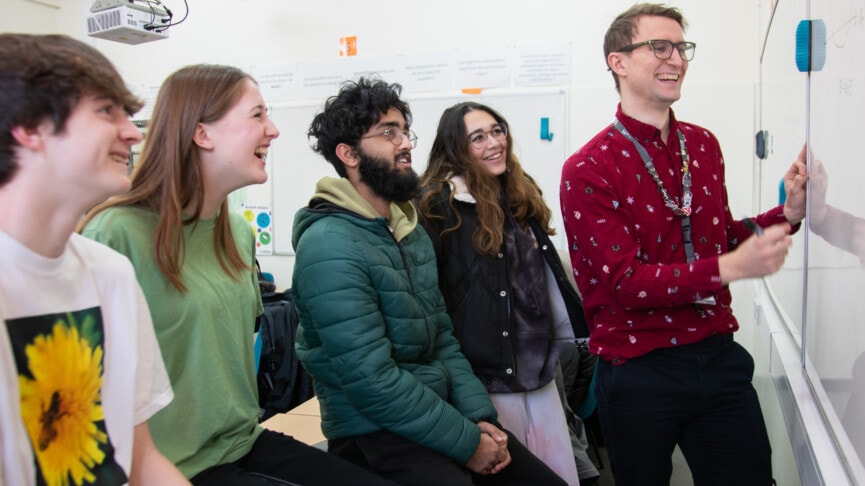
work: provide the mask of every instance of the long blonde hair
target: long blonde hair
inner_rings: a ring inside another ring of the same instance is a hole
[[[205,189],[200,157],[192,137],[199,123],[209,123],[219,120],[242,96],[245,79],[253,79],[241,70],[230,66],[200,64],[185,67],[170,75],[162,85],[156,101],[147,133],[147,139],[139,162],[133,172],[130,191],[100,204],[87,214],[78,228],[82,228],[98,213],[111,207],[128,206],[142,207],[159,214],[154,239],[154,257],[159,268],[175,288],[185,294],[186,288],[181,278],[181,270],[184,258],[184,225],[195,224],[200,221]],[[242,271],[251,268],[242,259],[231,231],[227,201],[223,201],[217,218],[214,245],[219,263],[225,272],[235,278],[239,278]],[[195,205],[193,213],[184,219],[183,209],[194,201]]]
[[[479,110],[487,112],[501,125],[507,127],[507,121],[497,112],[488,106],[474,102],[463,102],[446,109],[442,115],[431,150],[427,167],[420,180],[424,191],[420,198],[419,209],[427,219],[442,219],[431,212],[432,201],[443,191],[449,178],[455,175],[465,179],[469,191],[477,202],[476,207],[478,226],[473,236],[473,244],[479,253],[495,257],[503,244],[504,209],[500,197],[502,188],[500,180],[504,180],[507,199],[503,204],[512,211],[516,220],[524,226],[528,226],[530,220],[535,219],[544,231],[551,235],[556,231],[550,226],[551,212],[543,199],[542,192],[532,177],[525,173],[513,151],[513,141],[511,133],[507,134],[506,174],[503,179],[493,175],[470,158],[469,145],[464,118],[468,112]],[[454,207],[454,196],[452,192],[449,202],[457,220],[455,225],[442,231],[440,237],[458,229],[463,222]]]

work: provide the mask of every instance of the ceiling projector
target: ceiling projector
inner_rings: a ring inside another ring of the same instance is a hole
[[[171,21],[171,14],[156,2],[136,0],[96,0],[91,7],[91,14],[87,16],[87,32],[88,36],[134,45],[166,38],[168,37],[168,27]]]

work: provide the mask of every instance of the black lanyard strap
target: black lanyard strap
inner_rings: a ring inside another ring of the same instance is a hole
[[[687,262],[691,263],[696,259],[693,242],[691,236],[691,224],[690,219],[692,198],[691,185],[691,175],[689,169],[689,158],[685,144],[685,139],[681,130],[676,130],[679,141],[683,175],[682,180],[683,190],[682,203],[681,207],[670,197],[660,178],[651,158],[646,150],[629,132],[617,118],[614,123],[614,128],[631,142],[639,154],[649,174],[655,183],[664,201],[665,206],[672,210],[675,215],[679,217],[682,227],[682,233]]]

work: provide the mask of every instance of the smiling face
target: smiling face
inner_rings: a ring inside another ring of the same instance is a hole
[[[671,59],[661,60],[656,58],[651,47],[646,45],[629,52],[621,52],[611,53],[609,57],[611,68],[615,69],[619,77],[623,102],[631,101],[658,109],[665,110],[680,98],[682,85],[689,63],[681,58],[679,53],[675,48]],[[671,18],[658,16],[643,16],[638,19],[636,33],[630,43],[634,44],[650,40],[666,40],[676,43],[684,41],[684,33],[680,24]]]
[[[267,154],[272,140],[279,136],[279,131],[268,116],[267,109],[257,85],[251,79],[243,79],[244,86],[239,99],[220,119],[214,122],[200,124],[206,136],[197,142],[202,151],[205,170],[212,184],[223,187],[229,192],[247,185],[265,182],[268,177],[265,167]]]
[[[477,146],[469,141],[467,150],[471,160],[488,171],[492,175],[497,176],[503,174],[507,168],[506,162],[508,150],[508,139],[498,140],[489,133],[494,129],[500,127],[499,123],[489,112],[482,110],[473,110],[465,114],[463,119],[466,129],[466,136],[467,140],[474,135],[486,133],[486,137],[482,144]]]
[[[401,136],[402,140],[397,144],[393,143],[385,132],[392,133],[391,131],[405,132],[408,128],[405,119],[400,111],[395,108],[390,108],[361,138],[358,147],[365,155],[385,162],[389,169],[393,169],[403,173],[411,173],[413,170],[411,165],[412,161],[411,151],[414,147],[412,143],[407,136]]]
[[[39,128],[44,137],[45,160],[52,162],[47,177],[55,178],[66,186],[80,189],[79,193],[86,195],[93,205],[107,198],[127,191],[131,184],[128,176],[129,148],[142,140],[141,132],[129,120],[122,106],[116,102],[101,96],[85,95],[80,98],[70,115],[62,132],[54,133],[54,124],[49,120],[44,121]]]

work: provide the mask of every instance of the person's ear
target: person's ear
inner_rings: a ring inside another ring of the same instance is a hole
[[[204,124],[199,122],[196,127],[193,136],[193,140],[196,145],[203,149],[207,150],[211,150],[214,148],[214,144],[213,140],[210,135],[210,128]]]
[[[625,54],[621,52],[610,52],[607,57],[607,63],[610,70],[620,77],[626,74],[625,63]]]
[[[343,163],[347,168],[355,168],[359,164],[360,158],[356,152],[354,148],[344,143],[339,143],[336,148],[336,155]]]
[[[11,134],[14,140],[22,147],[32,151],[39,150],[43,143],[44,127],[39,126],[31,128],[28,128],[18,125],[11,129]]]

